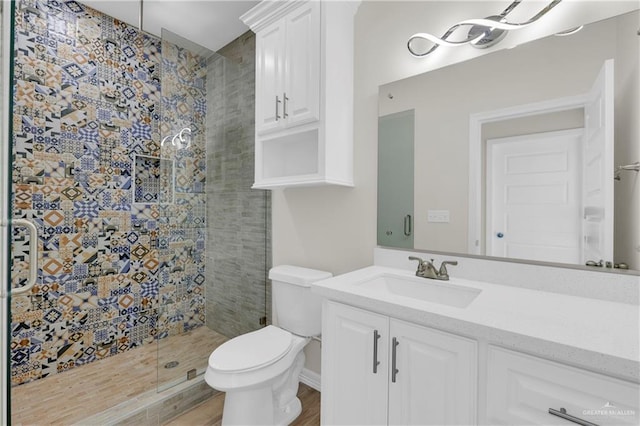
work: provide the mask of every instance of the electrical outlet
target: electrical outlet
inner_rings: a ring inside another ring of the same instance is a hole
[[[450,211],[448,210],[428,210],[427,221],[433,223],[449,223],[450,221]]]

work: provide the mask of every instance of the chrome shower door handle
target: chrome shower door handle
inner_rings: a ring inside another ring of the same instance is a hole
[[[381,336],[378,331],[379,330],[374,330],[373,341],[373,374],[377,374],[378,364],[379,366],[380,362],[378,359],[378,341],[381,337]]]
[[[406,236],[410,236],[412,232],[412,216],[408,214],[407,214],[404,219],[404,235]]]
[[[396,377],[399,371],[397,368],[397,346],[400,344],[395,336],[393,339],[392,337],[392,367],[391,365],[392,371],[391,369],[392,377],[392,383],[396,383]]]
[[[38,255],[37,251],[38,247],[38,232],[36,226],[31,221],[24,219],[17,219],[7,222],[13,226],[24,227],[28,230],[30,239],[29,244],[29,274],[27,282],[24,286],[10,290],[10,295],[20,295],[29,292],[35,284],[37,280],[38,267],[37,265]]]

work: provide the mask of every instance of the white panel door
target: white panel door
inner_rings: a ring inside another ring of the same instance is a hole
[[[614,82],[614,62],[612,59],[605,62],[589,94],[589,100],[585,107],[585,138],[583,171],[584,175],[584,204],[583,209],[584,246],[582,262],[591,261],[613,261],[613,179],[614,171],[613,158]]]
[[[387,407],[389,322],[388,317],[331,302],[325,302],[323,309],[322,378],[322,423],[328,425],[363,425],[376,425],[387,424]]]
[[[396,339],[397,345],[394,350],[392,341],[391,356],[392,370],[394,357],[397,373],[390,378],[389,389],[389,425],[459,425],[476,423],[476,393],[477,375],[476,370],[477,350],[475,341],[397,320],[391,319],[390,324],[391,337]]]
[[[486,240],[487,254],[495,256],[567,263],[581,263],[582,228],[580,223],[582,190],[581,156],[583,129],[552,132],[489,140],[487,146],[487,211]]]
[[[286,69],[285,86],[283,95],[283,116],[286,120],[288,127],[319,120],[320,90],[320,13],[321,1],[309,1],[286,17],[287,32],[286,45]]]
[[[256,133],[261,134],[276,130],[284,126],[283,115],[283,104],[284,56],[285,24],[282,20],[273,24],[264,30],[259,32],[256,37]]]

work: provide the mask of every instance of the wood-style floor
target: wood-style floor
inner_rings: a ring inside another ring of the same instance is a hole
[[[222,410],[224,402],[224,393],[220,393],[178,417],[165,424],[165,426],[221,426]],[[316,426],[320,424],[320,393],[304,384],[301,383],[298,392],[298,397],[301,401],[302,405],[302,412],[298,418],[291,424],[294,426]]]
[[[52,376],[12,388],[11,393],[11,415],[12,425],[65,425],[82,422],[82,420],[128,400],[143,393],[165,387],[170,383],[186,380],[187,371],[195,367],[199,373],[206,368],[208,357],[213,350],[228,339],[206,327],[200,327],[190,332],[161,340],[159,344],[150,344]],[[171,369],[162,368],[166,363],[174,360],[178,361],[180,365]]]

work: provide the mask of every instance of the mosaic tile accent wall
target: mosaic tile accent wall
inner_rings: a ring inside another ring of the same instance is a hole
[[[31,219],[39,229],[38,283],[28,296],[12,298],[11,371],[14,386],[74,368],[204,324],[204,305],[206,227],[205,169],[206,59],[138,31],[134,28],[73,1],[51,0],[21,0],[16,3],[13,103],[13,217]],[[134,155],[172,159],[176,163],[174,203],[133,203]],[[26,278],[27,237],[18,229],[14,236],[13,253],[19,254],[12,266],[15,286]],[[193,140],[189,150],[160,145],[161,137],[184,127],[192,127]]]
[[[217,58],[210,63],[208,86],[209,106],[209,121],[207,155],[207,192],[209,233],[207,254],[208,264],[216,266],[211,270],[207,283],[206,320],[207,326],[222,334],[231,337],[260,328],[259,318],[266,315],[270,321],[271,301],[267,273],[271,266],[270,221],[271,208],[269,191],[251,189],[254,179],[254,155],[255,149],[254,126],[255,96],[255,34],[248,32],[218,51],[225,59]]]

